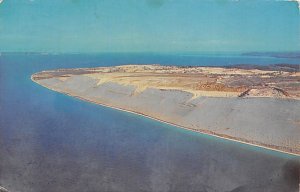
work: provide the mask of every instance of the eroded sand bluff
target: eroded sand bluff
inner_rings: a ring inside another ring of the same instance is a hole
[[[45,71],[32,75],[32,80],[44,87],[88,101],[144,115],[162,121],[195,131],[267,148],[293,154],[300,155],[300,71],[278,70],[267,70],[232,68],[208,67],[182,67],[151,65],[123,65],[125,66],[73,69],[64,69],[49,71]]]

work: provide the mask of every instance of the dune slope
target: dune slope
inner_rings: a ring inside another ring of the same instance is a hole
[[[253,69],[207,67],[181,67],[150,65],[123,65],[125,66],[72,69],[64,69],[49,71],[45,71],[32,75],[32,80],[44,87],[88,101],[103,105],[136,113],[191,130],[220,137],[297,155],[300,155],[300,73],[296,71],[263,70]]]

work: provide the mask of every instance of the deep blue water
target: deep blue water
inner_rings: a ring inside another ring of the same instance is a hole
[[[268,57],[244,57],[236,55],[224,55],[150,54],[123,54],[79,54],[57,55],[22,54],[1,54],[0,59],[0,185],[12,191],[38,192],[73,191],[232,191],[298,191],[299,183],[299,159],[293,156],[203,135],[160,123],[143,117],[84,102],[44,88],[34,83],[30,79],[31,74],[47,69],[106,66],[129,64],[198,65],[256,64],[263,65],[281,63],[298,64],[300,59],[283,59]]]

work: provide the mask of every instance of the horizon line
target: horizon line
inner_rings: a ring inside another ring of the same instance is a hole
[[[223,53],[267,53],[300,53],[300,50],[288,51],[1,51],[0,49],[0,54],[11,53],[30,53],[49,54],[92,54],[111,53],[155,53],[201,53],[216,53],[214,54]]]

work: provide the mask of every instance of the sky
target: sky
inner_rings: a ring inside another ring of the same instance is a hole
[[[37,52],[208,52],[213,51],[217,52],[228,51],[246,52],[253,51],[300,51],[300,13],[297,2],[264,0],[210,0],[87,0],[3,0],[0,4],[0,52],[10,51],[19,52],[32,51]]]

